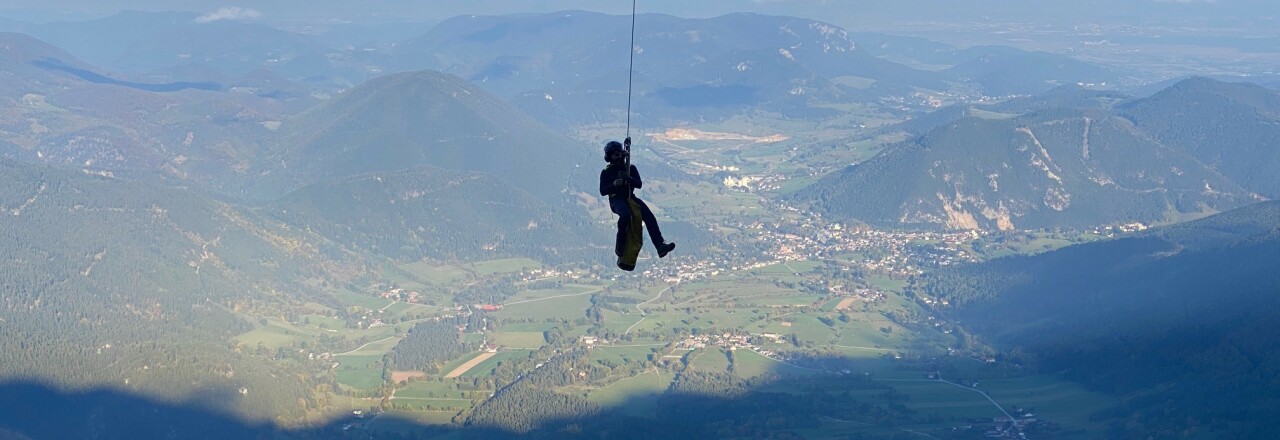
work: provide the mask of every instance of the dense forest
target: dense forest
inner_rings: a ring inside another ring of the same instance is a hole
[[[254,347],[236,347],[229,342],[232,337],[255,327],[234,309],[255,302],[275,302],[293,298],[322,296],[309,280],[322,279],[321,270],[334,264],[321,241],[250,213],[187,191],[155,188],[145,185],[0,161],[0,208],[6,219],[0,226],[0,260],[5,261],[0,277],[0,331],[23,337],[0,338],[0,375],[14,379],[56,378],[64,387],[110,384],[179,400],[196,391],[228,394],[223,405],[252,418],[294,418],[313,405],[310,378],[289,373],[287,367],[254,352]]]
[[[473,344],[464,343],[457,326],[450,322],[437,321],[420,323],[415,325],[404,338],[399,341],[393,350],[396,369],[436,372],[440,364],[468,352],[474,351],[477,347]]]

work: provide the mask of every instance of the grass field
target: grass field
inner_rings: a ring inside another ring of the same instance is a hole
[[[870,286],[892,292],[901,292],[907,286],[907,282],[903,280],[898,280],[886,277],[875,275],[868,275],[865,279]]]
[[[408,386],[397,389],[396,394],[397,398],[415,399],[438,398],[463,399],[469,399],[471,396],[466,392],[456,390],[453,384],[448,382],[439,382],[428,380],[411,382]]]
[[[1034,412],[1039,416],[1046,419],[1072,426],[1089,426],[1093,423],[1090,419],[1090,415],[1114,403],[1114,399],[1100,394],[1088,391],[1075,384],[1044,376],[1026,376],[1014,378],[981,380],[980,385],[995,400],[1006,407],[1017,406],[1024,408],[1034,408]]]
[[[267,325],[259,325],[254,330],[238,335],[235,339],[239,342],[253,348],[260,344],[270,349],[277,349],[281,347],[289,346],[298,341],[316,337],[320,334],[322,330],[296,326],[274,319],[269,319]]]
[[[589,358],[593,361],[601,361],[617,365],[621,365],[630,362],[642,362],[647,360],[648,356],[661,347],[659,346],[597,346],[590,351]]]
[[[506,306],[492,314],[498,318],[530,318],[540,321],[548,319],[574,319],[584,316],[584,312],[590,305],[590,295],[573,296],[549,299]]]
[[[621,379],[605,387],[592,390],[586,398],[591,401],[605,407],[626,405],[624,412],[634,415],[645,416],[651,406],[646,404],[662,393],[668,388],[675,377],[673,373],[651,370],[635,376]]]
[[[520,348],[536,348],[540,347],[546,343],[545,339],[542,332],[493,332],[489,334],[493,343],[503,347]]]
[[[578,295],[589,298],[590,292],[598,291],[602,288],[596,286],[576,285],[568,284],[560,288],[556,289],[528,289],[519,291],[505,302],[509,305],[518,305],[530,302],[538,302],[544,300],[554,300],[566,297],[574,297],[571,295]]]
[[[455,265],[434,265],[430,263],[422,261],[400,265],[399,268],[416,278],[428,282],[443,285],[450,285],[466,279],[471,276],[470,272],[463,268]]]
[[[806,274],[821,266],[822,262],[812,261],[792,261],[794,262],[781,263],[763,267],[752,271],[753,275],[769,277],[773,277],[782,276],[780,277],[795,276],[798,274]]]
[[[541,263],[531,259],[523,258],[515,258],[513,259],[504,259],[481,262],[470,265],[471,270],[480,275],[485,276],[502,273],[513,273],[522,271],[528,269],[541,267]]]
[[[558,324],[541,322],[539,323],[522,323],[508,324],[498,327],[497,332],[541,332],[549,330],[555,327]]]
[[[768,373],[775,373],[784,376],[808,376],[821,373],[821,372],[799,368],[766,357],[750,350],[737,350],[733,353],[734,359],[734,373],[740,377],[753,377]]]
[[[343,386],[358,390],[372,390],[385,385],[382,377],[383,369],[381,363],[382,355],[340,355],[335,357],[339,363],[335,373],[338,383]]]
[[[322,330],[331,329],[336,330],[343,329],[346,324],[344,320],[338,318],[320,315],[303,315],[302,317],[304,325],[316,328]]]
[[[876,323],[854,322],[842,326],[840,337],[834,345],[853,347],[864,347],[891,348],[906,344],[908,342],[906,337],[908,332],[902,330],[895,324],[885,321]],[[896,328],[894,332],[887,334],[880,330],[881,327],[890,328]]]
[[[355,305],[372,310],[378,310],[393,303],[392,301],[382,298],[366,294],[362,294],[343,289],[334,292],[334,296],[344,304]]]
[[[397,396],[391,401],[396,407],[416,411],[425,411],[429,409],[433,411],[450,412],[454,412],[472,407],[472,399],[466,399],[428,398],[404,398]]]
[[[375,432],[385,432],[408,435],[413,435],[422,432],[422,425],[445,425],[450,424],[453,417],[458,411],[409,411],[391,410],[369,423],[368,430]]]
[[[697,354],[695,358],[692,360],[691,365],[695,370],[705,372],[728,372],[730,365],[727,351],[716,348],[709,348]]]
[[[396,336],[388,336],[388,337],[377,339],[364,344],[349,351],[336,354],[339,356],[381,356],[391,351],[401,338]]]
[[[836,331],[819,321],[816,317],[797,313],[776,319],[766,326],[766,330],[772,332],[784,335],[794,333],[801,342],[810,342],[816,345],[825,345]],[[790,323],[789,327],[783,323]]]

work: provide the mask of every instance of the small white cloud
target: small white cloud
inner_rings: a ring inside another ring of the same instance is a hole
[[[235,20],[239,21],[252,20],[256,20],[262,17],[262,13],[253,9],[237,7],[223,7],[215,12],[203,15],[194,20],[198,23],[209,23],[224,20]]]

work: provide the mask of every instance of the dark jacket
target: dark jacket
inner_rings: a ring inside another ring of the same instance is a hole
[[[610,164],[601,171],[600,180],[600,194],[611,198],[621,196],[630,195],[626,186],[620,187],[614,186],[614,181],[618,179],[626,179],[625,167],[621,165]],[[642,188],[643,183],[637,168],[633,164],[630,167],[630,190],[638,189]]]

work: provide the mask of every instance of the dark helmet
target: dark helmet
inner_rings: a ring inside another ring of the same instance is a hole
[[[620,142],[616,141],[609,141],[604,148],[604,154],[608,155],[612,153],[625,153],[623,146]]]

